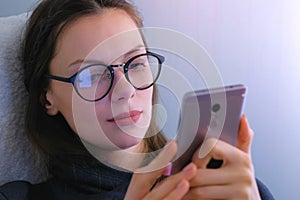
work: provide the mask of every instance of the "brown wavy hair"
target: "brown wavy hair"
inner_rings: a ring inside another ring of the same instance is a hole
[[[45,93],[49,86],[49,82],[45,75],[49,73],[49,69],[50,63],[54,56],[56,51],[56,47],[59,36],[66,26],[80,17],[101,13],[105,9],[120,9],[126,12],[133,20],[139,29],[143,26],[141,18],[134,6],[125,0],[43,0],[33,12],[28,22],[23,42],[22,57],[23,66],[25,71],[25,78],[24,82],[26,87],[29,92],[29,101],[26,116],[26,132],[33,144],[45,155],[58,157],[68,155],[90,155],[82,143],[79,137],[72,130],[64,118],[60,113],[54,116],[50,116],[46,113],[45,106]],[[162,133],[160,132],[152,137],[144,139],[144,151],[148,152],[156,150],[164,146],[166,141]],[[148,132],[156,131],[154,113],[151,122]],[[157,103],[157,89],[154,85],[153,96],[153,104]]]

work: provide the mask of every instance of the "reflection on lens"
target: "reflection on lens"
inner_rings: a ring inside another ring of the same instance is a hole
[[[110,87],[111,83],[111,74],[107,67],[103,65],[91,65],[81,70],[78,74],[76,81],[76,89],[79,95],[83,98],[87,100],[93,101],[97,99],[102,98],[108,91]]]

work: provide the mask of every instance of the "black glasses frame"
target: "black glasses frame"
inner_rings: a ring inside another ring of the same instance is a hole
[[[112,87],[114,80],[114,69],[112,68],[116,68],[123,67],[124,73],[127,80],[135,89],[139,90],[143,90],[147,89],[155,84],[155,83],[159,77],[161,70],[162,64],[165,60],[164,56],[148,51],[146,53],[140,54],[135,56],[131,58],[126,62],[121,64],[111,65],[105,66],[109,71],[111,75],[111,82],[109,87],[106,93],[101,97],[94,100],[91,100],[83,97],[78,90],[76,85],[75,82],[78,74],[85,69],[95,65],[100,65],[98,64],[93,64],[86,66],[70,77],[67,77],[69,78],[52,75],[46,75],[46,78],[64,82],[71,83],[75,89],[76,93],[83,99],[89,102],[95,102],[100,100],[104,98],[110,91]],[[132,61],[139,57],[144,56],[146,56],[149,55],[157,58],[159,65],[158,73],[154,80],[153,79],[153,83],[146,87],[138,88],[140,87],[135,87],[131,81],[130,81],[128,73],[129,67]],[[105,65],[101,64],[99,64],[103,66]]]

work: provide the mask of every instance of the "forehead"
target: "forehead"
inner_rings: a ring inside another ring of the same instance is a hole
[[[108,62],[112,61],[129,51],[134,47],[144,43],[135,23],[129,15],[125,11],[118,9],[107,9],[100,13],[82,17],[68,25],[61,34],[57,42],[56,54],[52,62],[56,65],[70,63],[78,59],[96,59]]]

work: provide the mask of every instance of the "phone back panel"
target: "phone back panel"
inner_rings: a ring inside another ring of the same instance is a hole
[[[238,131],[246,90],[245,86],[241,85],[233,85],[225,87],[206,90],[200,90],[192,92],[186,94],[183,99],[180,120],[177,136],[178,148],[178,152],[173,163],[173,173],[178,171],[191,161],[192,157],[195,152],[201,145],[205,139],[211,137],[218,138],[226,142],[235,146],[237,137]]]

